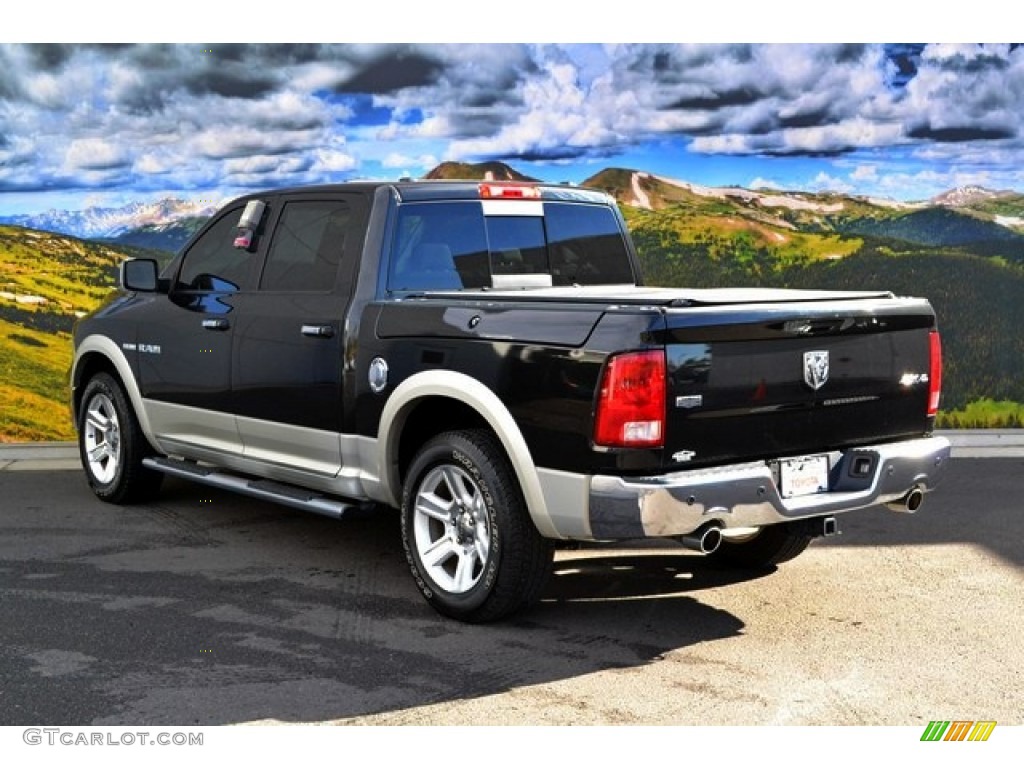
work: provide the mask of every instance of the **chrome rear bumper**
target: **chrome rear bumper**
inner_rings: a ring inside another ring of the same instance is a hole
[[[912,491],[930,492],[940,480],[950,457],[950,442],[944,437],[930,437],[830,453],[829,492],[783,499],[774,480],[771,466],[762,461],[724,467],[679,472],[661,476],[638,478],[592,476],[589,485],[589,532],[596,540],[686,535],[713,521],[725,529],[757,527],[817,516],[830,515],[900,500]]]

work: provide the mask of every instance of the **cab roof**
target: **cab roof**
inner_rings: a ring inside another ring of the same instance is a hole
[[[324,185],[271,189],[247,195],[240,199],[258,199],[271,196],[292,195],[304,195],[337,192],[362,192],[371,194],[381,187],[391,187],[400,201],[470,200],[485,199],[532,199],[614,204],[614,198],[602,191],[568,185],[534,182],[459,180],[401,180],[397,181],[358,181]]]

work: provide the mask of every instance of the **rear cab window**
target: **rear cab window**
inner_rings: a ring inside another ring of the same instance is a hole
[[[398,207],[387,282],[388,291],[444,291],[489,288],[520,288],[554,286],[628,284],[635,283],[630,257],[615,213],[606,205],[561,201],[471,201],[407,202]]]

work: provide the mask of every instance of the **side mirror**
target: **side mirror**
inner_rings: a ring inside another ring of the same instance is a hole
[[[155,292],[158,288],[158,271],[157,262],[152,259],[129,259],[121,263],[119,280],[121,287],[126,291]]]

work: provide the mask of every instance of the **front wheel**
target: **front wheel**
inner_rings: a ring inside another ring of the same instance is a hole
[[[100,373],[90,379],[83,392],[78,419],[78,440],[81,459],[90,485],[100,499],[113,503],[127,503],[151,498],[158,491],[163,475],[142,466],[142,460],[152,453],[128,399],[120,383],[107,373]]]
[[[783,523],[764,527],[750,537],[739,540],[723,539],[721,545],[707,556],[715,564],[727,567],[750,568],[761,568],[780,564],[796,557],[808,547],[812,537],[801,533],[788,523]]]
[[[402,506],[402,536],[406,557],[418,587],[429,603],[440,613],[466,622],[482,622],[500,619],[538,600],[551,569],[553,549],[532,524],[519,485],[502,449],[491,433],[483,430],[468,430],[441,434],[424,445],[413,460],[404,484]]]

